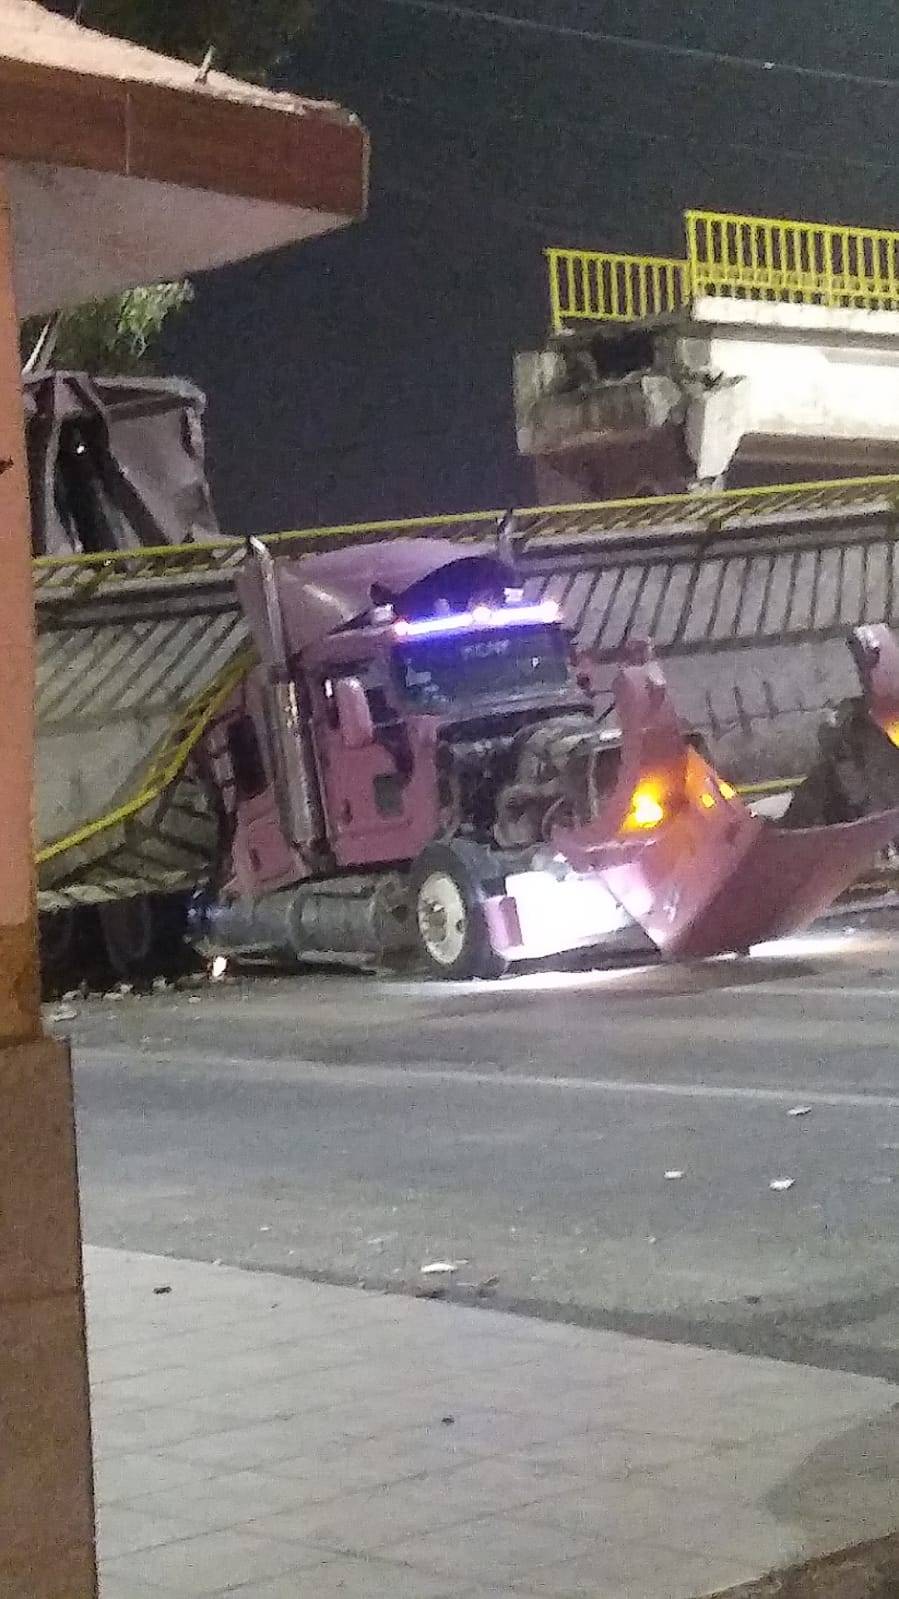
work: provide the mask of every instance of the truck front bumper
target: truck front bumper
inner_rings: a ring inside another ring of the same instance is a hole
[[[540,958],[598,946],[633,923],[627,912],[618,904],[598,874],[576,872],[561,866],[560,870],[536,869],[507,875],[504,894],[492,896],[483,903],[491,943],[496,953],[510,962]]]

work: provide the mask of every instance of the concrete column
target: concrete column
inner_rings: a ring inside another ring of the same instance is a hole
[[[33,755],[33,608],[31,590],[29,511],[17,322],[12,285],[12,238],[8,198],[0,169],[0,569],[3,575],[0,584],[0,697],[3,755],[0,789],[0,967],[0,1043],[37,1038],[40,1031],[36,950],[33,907],[32,785]]]
[[[11,220],[5,178],[0,167],[0,1249],[0,1593],[4,1599],[93,1599],[96,1594],[90,1440],[74,1122],[68,1050],[41,1036],[34,903],[32,823],[33,719],[33,615],[30,562],[30,532],[16,313],[13,293]]]

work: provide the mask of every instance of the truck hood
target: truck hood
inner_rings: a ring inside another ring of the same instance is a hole
[[[290,657],[361,620],[372,607],[375,595],[398,604],[399,608],[426,614],[442,596],[452,597],[460,609],[477,590],[514,584],[514,574],[489,545],[471,545],[463,549],[440,540],[408,538],[294,558],[284,557],[273,561],[273,575],[280,609],[284,648]],[[262,660],[268,665],[283,666],[273,643],[260,563],[251,552],[236,579],[237,593]]]

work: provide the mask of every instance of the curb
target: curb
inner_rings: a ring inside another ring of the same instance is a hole
[[[708,1595],[704,1599],[896,1599],[899,1594],[899,1532],[838,1551],[737,1586]]]

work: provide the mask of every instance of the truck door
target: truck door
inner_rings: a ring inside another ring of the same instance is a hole
[[[365,664],[333,667],[318,680],[316,698],[315,733],[328,819],[328,831],[336,857],[342,866],[405,859],[418,852],[421,821],[413,815],[414,757],[404,724],[399,720],[383,689],[369,678]],[[348,697],[339,690],[342,682],[345,688],[357,683],[364,692],[370,721],[368,735],[348,727]]]
[[[295,877],[295,854],[283,834],[272,775],[265,761],[256,718],[246,711],[230,723],[227,732],[227,746],[233,778],[235,823],[232,850],[234,873],[241,892],[251,896]]]

